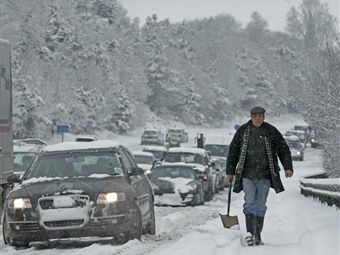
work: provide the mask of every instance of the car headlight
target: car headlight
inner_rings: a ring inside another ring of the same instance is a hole
[[[105,204],[114,203],[118,201],[125,201],[125,193],[121,192],[111,192],[109,193],[100,193],[98,196],[97,200],[97,204]]]
[[[300,151],[297,151],[296,154],[299,155],[301,154]]]
[[[191,182],[186,185],[188,186],[193,190],[197,188],[197,184],[193,182]]]
[[[32,206],[29,198],[17,198],[15,199],[10,199],[8,205],[10,208],[19,209],[23,209],[32,208]]]
[[[311,142],[315,142],[315,139],[313,138],[312,137]]]

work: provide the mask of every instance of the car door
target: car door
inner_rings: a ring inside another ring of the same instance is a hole
[[[135,189],[137,196],[137,204],[139,208],[142,215],[143,223],[144,224],[146,224],[151,214],[150,208],[152,208],[153,195],[151,187],[147,178],[144,174],[140,174],[142,175],[133,175],[129,177],[131,182],[132,187]],[[128,173],[131,173],[133,168],[137,168],[137,165],[133,158],[132,154],[124,147],[120,146],[119,150],[120,150],[124,164],[127,168]]]

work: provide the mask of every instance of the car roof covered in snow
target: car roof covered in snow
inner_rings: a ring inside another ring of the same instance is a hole
[[[41,152],[54,152],[79,150],[98,149],[104,149],[117,147],[122,144],[111,140],[98,140],[91,142],[87,143],[73,142],[65,142],[59,143],[52,145],[47,146],[41,150],[43,151]]]
[[[169,152],[183,153],[187,153],[198,154],[204,155],[206,154],[206,150],[200,148],[186,147],[175,147],[173,148],[169,148]]]
[[[135,155],[143,156],[154,157],[154,154],[150,152],[140,151],[133,151],[132,154]]]
[[[147,146],[143,148],[143,151],[150,151],[148,150],[153,151],[159,151],[163,152],[167,151],[167,148],[163,146]]]

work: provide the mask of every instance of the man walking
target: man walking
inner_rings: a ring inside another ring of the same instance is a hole
[[[263,244],[261,237],[265,214],[267,209],[266,202],[270,187],[274,189],[277,194],[285,190],[280,179],[278,160],[278,156],[284,168],[286,177],[291,177],[293,173],[291,154],[289,148],[280,132],[273,126],[265,122],[265,109],[258,106],[250,109],[251,119],[237,130],[230,145],[227,161],[226,173],[227,179],[231,184],[235,176],[234,192],[238,193],[243,190],[245,194],[244,199],[243,211],[245,215],[247,234],[245,238],[245,243],[250,246]]]

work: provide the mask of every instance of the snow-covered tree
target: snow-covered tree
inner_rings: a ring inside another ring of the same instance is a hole
[[[131,128],[132,120],[132,106],[128,96],[123,87],[119,87],[121,88],[117,90],[110,95],[106,105],[106,111],[107,113],[105,117],[105,128],[116,133],[122,134],[126,134]]]

